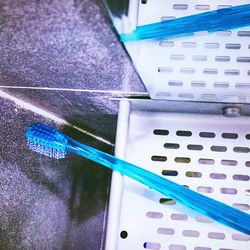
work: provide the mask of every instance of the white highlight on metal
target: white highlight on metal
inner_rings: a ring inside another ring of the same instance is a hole
[[[112,250],[117,249],[117,241],[115,240],[115,236],[119,230],[119,226],[118,222],[120,217],[120,210],[116,208],[121,206],[120,202],[122,194],[123,186],[123,176],[119,173],[114,171],[112,175],[112,179],[110,197],[109,205],[110,203],[108,214],[107,230],[106,239],[106,243],[105,250]],[[126,156],[126,151],[127,137],[129,120],[130,108],[130,102],[126,100],[121,100],[119,107],[119,113],[117,127],[116,141],[115,154],[118,158],[125,160]]]
[[[52,120],[60,124],[66,125],[71,127],[74,129],[78,130],[78,131],[91,137],[108,145],[114,146],[114,144],[102,137],[96,135],[85,130],[74,125],[73,125],[65,120],[47,111],[37,107],[36,106],[26,102],[11,95],[1,90],[0,91],[0,97],[6,99],[13,101],[16,105],[26,110],[29,110],[35,113]]]
[[[0,88],[3,89],[20,89],[39,90],[60,91],[75,92],[91,93],[102,94],[109,94],[116,95],[137,96],[141,96],[148,95],[148,93],[146,92],[142,92],[126,91],[108,90],[103,90],[87,89],[83,89],[65,88],[59,88],[43,87],[39,87],[21,86],[14,86],[4,85],[0,85]],[[126,76],[125,80],[127,81],[128,80]],[[126,83],[126,85],[124,82],[124,86],[126,86],[127,82]]]

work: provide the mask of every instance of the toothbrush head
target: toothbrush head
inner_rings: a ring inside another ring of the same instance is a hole
[[[41,123],[35,123],[28,127],[26,131],[27,145],[31,150],[44,155],[54,158],[58,159],[65,158],[65,157],[67,153],[67,145],[68,141],[65,135],[55,129]]]

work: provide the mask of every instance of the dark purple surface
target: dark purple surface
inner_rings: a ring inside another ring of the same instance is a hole
[[[118,106],[117,102],[110,101],[111,97],[123,96],[131,92],[144,92],[144,87],[123,47],[120,43],[102,6],[101,1],[81,0],[32,0],[28,1],[22,0],[1,0],[0,5],[0,86],[14,86],[59,88],[91,90],[89,92],[80,93],[44,90],[33,90],[1,89],[19,98],[49,111],[84,128],[90,128],[93,132],[114,142]],[[110,93],[95,93],[91,91],[107,91]],[[119,91],[120,94],[115,94],[111,91]]]
[[[25,131],[26,127],[36,121],[42,122],[60,129],[58,125],[31,112],[23,110],[6,100],[0,99],[0,128],[1,134],[0,159],[0,249],[100,249],[104,234],[103,227],[105,220],[105,210],[108,200],[108,190],[110,179],[110,170],[74,155],[68,155],[65,159],[57,160],[46,157],[30,151],[26,148]],[[67,134],[81,141],[110,153],[112,149],[86,136],[81,135],[67,128],[62,128]]]
[[[0,52],[1,61],[0,66],[1,74],[0,85],[9,85],[45,87],[86,88],[90,89],[107,90],[125,90],[137,91],[143,90],[141,83],[127,55],[111,27],[111,24],[100,7],[99,1],[81,0],[42,0],[44,1],[32,0],[28,1],[22,0],[1,0],[1,24],[0,39],[1,43]],[[127,87],[123,86],[125,77],[127,82]]]

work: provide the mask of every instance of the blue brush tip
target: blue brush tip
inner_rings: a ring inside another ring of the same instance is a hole
[[[28,127],[26,131],[27,145],[31,150],[41,154],[44,155],[54,158],[58,159],[65,158],[65,157],[67,153],[67,143],[68,141],[66,137],[61,133],[53,128],[50,127],[41,123],[35,123]]]

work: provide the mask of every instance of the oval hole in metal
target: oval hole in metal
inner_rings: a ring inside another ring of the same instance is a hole
[[[170,149],[179,149],[180,145],[176,143],[165,143],[164,146],[165,148]]]
[[[156,129],[152,132],[156,135],[168,135],[169,133],[169,131],[168,130],[160,129]]]
[[[220,173],[210,173],[210,178],[213,179],[222,180],[226,179],[227,175],[226,177],[226,174]]]
[[[170,228],[158,228],[157,231],[159,234],[170,235],[174,235],[175,231],[174,229]]]
[[[163,162],[167,161],[167,157],[163,156],[155,156],[157,155],[151,157],[152,162],[153,161],[156,161]]]
[[[192,136],[192,132],[191,131],[179,130],[176,132],[177,137],[178,136],[188,137]]]

